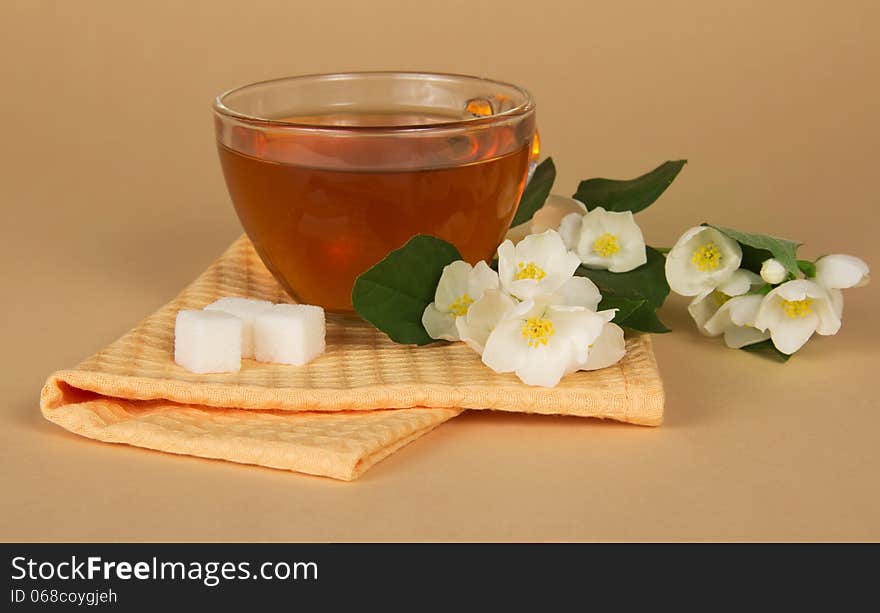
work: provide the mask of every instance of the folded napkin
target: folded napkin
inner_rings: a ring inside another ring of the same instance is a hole
[[[71,431],[90,438],[176,453],[272,467],[350,480],[397,449],[468,408],[599,417],[645,425],[662,423],[664,394],[648,336],[628,338],[626,358],[612,368],[569,375],[554,389],[528,387],[511,375],[493,373],[464,343],[440,343],[426,347],[400,346],[369,325],[352,318],[328,316],[326,353],[306,366],[296,367],[243,360],[240,373],[193,374],[173,363],[174,320],[178,309],[200,308],[223,296],[240,296],[282,302],[290,300],[259,259],[249,241],[243,236],[177,297],[112,344],[74,368],[51,374],[41,393],[41,410],[46,418]]]

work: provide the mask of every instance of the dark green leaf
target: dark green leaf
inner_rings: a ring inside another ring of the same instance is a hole
[[[650,172],[631,180],[615,180],[598,178],[581,181],[577,190],[573,197],[582,202],[590,209],[601,206],[609,211],[631,211],[635,213],[643,210],[659,198],[680,172],[688,160],[666,161]]]
[[[788,361],[791,356],[782,352],[777,349],[770,339],[768,339],[760,342],[742,347],[741,349],[748,352],[758,354],[773,360],[784,363]]]
[[[656,333],[666,333],[672,331],[657,317],[656,308],[646,302],[642,306],[629,316],[624,323],[619,325],[641,332]]]
[[[814,278],[816,275],[816,266],[813,262],[806,260],[797,260],[798,267],[804,274],[808,278]]]
[[[748,245],[740,244],[742,251],[742,259],[740,267],[759,274],[762,267],[763,262],[767,259],[771,257],[771,253],[762,249],[757,249]]]
[[[511,223],[512,228],[530,220],[537,210],[541,208],[550,194],[556,175],[556,170],[552,158],[548,157],[536,167],[535,171],[525,188],[514,217]]]
[[[671,331],[659,319],[656,314],[656,308],[648,301],[644,299],[639,300],[619,297],[608,293],[603,298],[598,308],[601,310],[615,308],[619,309],[613,321],[623,327],[642,332],[659,333],[665,333]]]
[[[624,325],[627,319],[646,304],[649,304],[646,300],[642,299],[637,300],[609,294],[603,296],[597,310],[616,309],[617,311],[613,321],[619,325]]]
[[[662,305],[670,291],[665,275],[665,257],[652,247],[646,247],[647,262],[641,266],[631,271],[623,273],[613,273],[606,270],[594,270],[582,266],[577,269],[576,274],[590,278],[599,288],[603,295],[607,292],[614,295],[637,300],[644,299],[652,306],[656,308]]]
[[[743,258],[741,266],[759,274],[762,262],[772,257],[778,260],[791,275],[798,276],[799,272],[796,255],[800,243],[767,235],[754,234],[707,224],[741,244],[743,251]]]
[[[669,292],[669,288],[665,276],[665,257],[654,248],[646,247],[647,263],[627,273],[612,273],[606,270],[594,270],[582,266],[577,269],[576,274],[590,278],[602,292],[603,299],[599,306],[600,309],[613,308],[620,309],[614,321],[618,324],[638,331],[660,333],[670,331],[657,317],[656,311],[664,302]]]
[[[424,310],[434,299],[435,291],[444,267],[451,262],[461,259],[459,252],[453,245],[436,237],[420,235],[412,238],[402,247],[390,253],[383,259],[356,279],[352,293],[352,301],[356,312],[364,319],[399,343],[424,345],[435,341],[425,331],[421,321]]]

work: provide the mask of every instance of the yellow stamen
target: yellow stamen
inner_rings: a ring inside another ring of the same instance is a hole
[[[709,242],[696,249],[693,253],[692,260],[693,264],[702,272],[708,272],[716,270],[721,264],[722,258],[722,254],[713,242]]]
[[[617,236],[606,232],[594,241],[592,247],[595,253],[602,257],[608,257],[619,252],[620,248]]]
[[[553,336],[554,332],[554,327],[552,321],[548,319],[537,317],[532,317],[525,321],[522,327],[522,335],[530,347],[537,347],[540,345],[547,345],[549,338]]]
[[[515,280],[529,279],[540,280],[546,276],[546,272],[533,262],[524,263],[520,262],[518,265],[518,269],[514,276]]]
[[[718,290],[714,290],[712,294],[712,298],[714,303],[717,308],[719,308],[729,300],[732,298],[728,295]]]
[[[805,317],[812,312],[811,305],[814,299],[808,298],[801,300],[793,301],[783,300],[781,305],[786,316],[790,318],[801,318]]]
[[[450,312],[457,316],[465,316],[470,306],[475,301],[466,293],[464,293],[451,304],[449,308]]]

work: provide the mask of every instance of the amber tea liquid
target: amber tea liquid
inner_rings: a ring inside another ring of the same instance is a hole
[[[320,134],[309,137],[270,138],[258,133],[242,134],[235,150],[218,144],[224,175],[240,220],[266,265],[291,294],[301,302],[319,305],[332,312],[351,312],[351,290],[356,277],[416,234],[434,235],[453,243],[470,263],[491,258],[506,232],[522,190],[530,158],[529,146],[507,154],[493,155],[495,151],[511,151],[507,141],[515,136],[497,129],[491,140],[460,137],[430,141],[417,154],[426,167],[408,168],[413,150],[400,146],[399,137],[375,137],[352,144],[352,138],[339,143],[332,135]],[[389,121],[375,115],[331,116],[285,119],[360,126]],[[400,123],[435,123],[436,116],[394,117]],[[389,170],[362,170],[363,162],[387,165]],[[342,160],[344,168],[324,168],[327,159]],[[477,161],[449,167],[458,155]]]

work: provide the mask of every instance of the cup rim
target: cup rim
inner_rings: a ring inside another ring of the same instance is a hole
[[[530,92],[523,87],[504,81],[460,73],[405,71],[386,70],[388,71],[357,71],[295,75],[258,81],[226,90],[215,97],[213,107],[216,113],[242,122],[265,127],[302,129],[332,132],[383,132],[421,132],[454,128],[464,128],[497,123],[515,117],[525,115],[534,110],[535,102]],[[314,78],[333,79],[374,76],[391,76],[436,77],[476,80],[495,85],[514,89],[523,96],[523,102],[515,107],[494,115],[473,117],[427,124],[404,124],[357,126],[347,125],[333,125],[287,121],[252,115],[233,110],[224,104],[224,99],[233,94],[252,87],[293,80]]]

